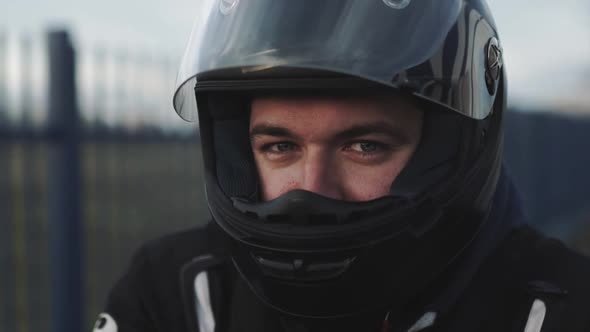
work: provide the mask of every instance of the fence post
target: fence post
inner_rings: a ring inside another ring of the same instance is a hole
[[[7,97],[7,64],[7,35],[4,30],[0,30],[0,133],[4,130],[8,130],[8,111],[7,106],[8,102]]]
[[[22,88],[20,97],[21,105],[21,117],[19,120],[21,130],[28,135],[32,134],[33,128],[32,100],[33,74],[32,68],[33,64],[33,54],[32,41],[30,36],[27,34],[20,37],[20,52],[21,68],[20,66],[21,84]]]
[[[74,332],[83,331],[84,314],[82,258],[83,252],[82,226],[80,202],[81,191],[79,140],[79,122],[77,108],[75,77],[75,54],[68,33],[64,31],[53,31],[48,33],[49,59],[49,132],[53,142],[48,156],[48,216],[51,277],[51,332]]]

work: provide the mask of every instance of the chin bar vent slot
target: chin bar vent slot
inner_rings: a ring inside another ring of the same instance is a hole
[[[264,255],[252,254],[255,261],[266,277],[289,280],[312,281],[318,281],[332,279],[338,277],[343,273],[350,268],[356,257],[349,257],[327,261],[318,261],[309,259],[297,258],[290,259],[286,258],[271,257]]]

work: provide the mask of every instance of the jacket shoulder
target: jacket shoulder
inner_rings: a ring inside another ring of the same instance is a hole
[[[500,256],[505,262],[507,268],[519,272],[521,280],[543,280],[563,289],[563,295],[585,294],[585,296],[590,296],[590,258],[569,248],[561,241],[544,235],[528,226],[515,230],[501,248]]]
[[[210,222],[203,226],[181,231],[163,236],[145,243],[137,250],[131,264],[147,264],[155,267],[176,270],[180,269],[186,262],[197,256],[210,254],[213,255],[222,255],[225,251],[225,240],[222,233],[213,222]]]
[[[590,297],[590,258],[569,248],[562,242],[556,239],[548,237],[530,228],[523,228],[517,232],[507,247],[509,251],[503,254],[512,254],[511,268],[515,271],[519,271],[522,286],[527,294],[544,302],[546,309],[543,331],[590,331],[590,310],[587,304]]]
[[[590,258],[573,250],[557,239],[548,237],[529,227],[524,227],[515,231],[503,249],[502,257],[506,257],[507,265],[506,273],[514,272],[520,287],[530,299],[542,301],[545,306],[545,318],[543,324],[543,331],[590,331],[590,310],[587,304],[590,297]]]
[[[481,331],[523,331],[532,324],[541,323],[543,332],[562,331],[590,331],[590,318],[587,303],[590,293],[590,259],[569,248],[560,241],[546,236],[526,225],[512,231],[498,248],[483,263],[458,304],[450,320],[452,325],[476,327]],[[463,328],[451,328],[455,331],[467,330]]]
[[[119,331],[170,331],[185,330],[188,325],[194,326],[192,319],[187,313],[187,298],[185,281],[183,277],[183,268],[196,258],[206,256],[222,256],[225,250],[224,239],[221,232],[214,223],[210,222],[206,226],[191,229],[163,236],[145,243],[136,251],[126,271],[113,287],[108,297],[105,311],[117,325]]]

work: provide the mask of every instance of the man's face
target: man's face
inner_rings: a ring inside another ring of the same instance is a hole
[[[266,97],[253,99],[250,122],[250,136],[252,148],[260,178],[263,200],[271,200],[293,189],[302,189],[335,199],[350,201],[366,201],[387,195],[394,180],[408,162],[419,142],[421,135],[423,112],[406,99],[389,97],[378,98],[294,97]]]

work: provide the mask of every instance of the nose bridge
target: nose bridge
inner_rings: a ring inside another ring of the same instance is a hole
[[[306,190],[332,198],[338,199],[342,199],[342,195],[339,186],[337,171],[333,166],[333,156],[328,152],[324,151],[321,149],[309,149],[306,154],[304,161],[303,170],[302,189]]]

